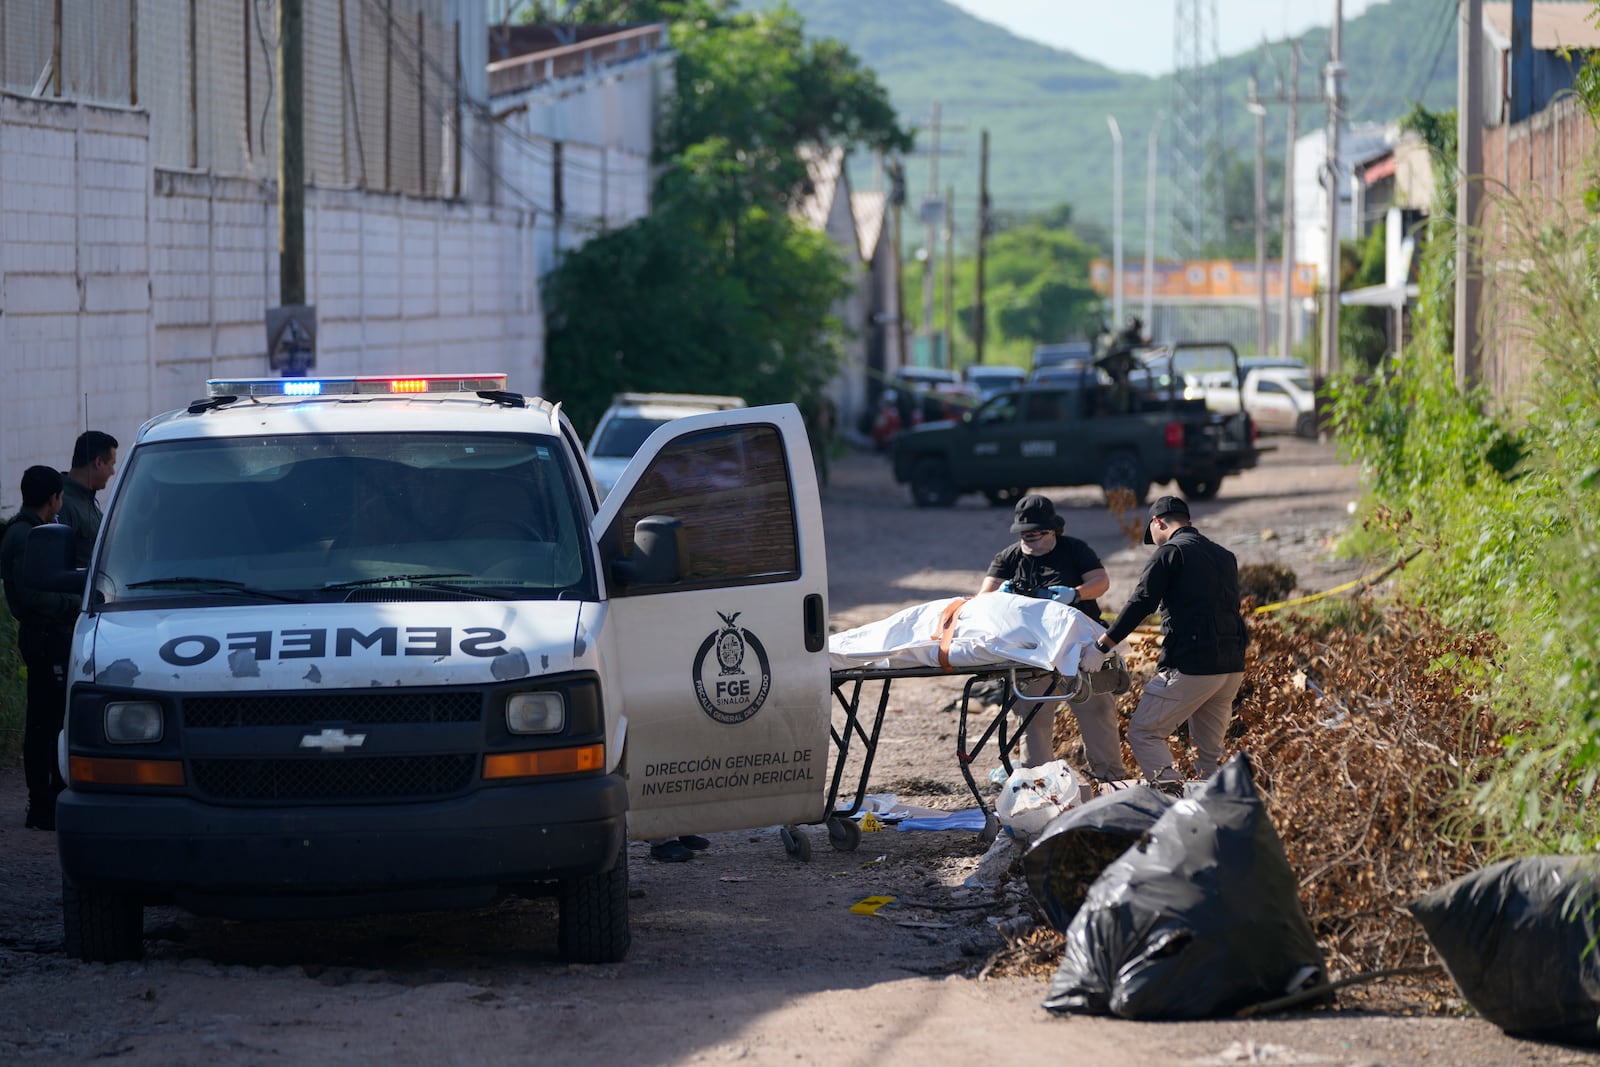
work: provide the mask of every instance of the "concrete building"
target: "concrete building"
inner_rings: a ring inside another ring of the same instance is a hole
[[[270,375],[264,313],[278,304],[276,0],[99,0],[91,5],[0,0],[0,382],[0,511],[16,508],[20,471],[34,462],[65,468],[76,433],[94,427],[129,442],[144,419],[202,395],[206,377]],[[557,248],[560,212],[604,223],[640,212],[650,122],[633,114],[634,97],[597,47],[551,60],[562,104],[544,109],[527,85],[528,122],[542,112],[551,125],[501,125],[490,105],[489,25],[483,0],[304,0],[305,278],[318,326],[315,371],[324,374],[505,370],[513,388],[536,393],[542,386],[544,326],[537,279]],[[561,204],[546,203],[553,187],[521,166],[541,145],[575,159],[560,171]],[[582,239],[576,226],[560,242]]]

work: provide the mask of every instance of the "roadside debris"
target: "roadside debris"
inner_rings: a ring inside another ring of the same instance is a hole
[[[1595,856],[1539,856],[1500,862],[1465,876],[1423,896],[1409,906],[1469,1004],[1491,1022],[1510,1034],[1560,1042],[1600,1045],[1600,956],[1596,949],[1600,884]]]
[[[1443,973],[1415,974],[1438,960],[1404,903],[1481,866],[1485,855],[1461,820],[1471,815],[1459,792],[1481,781],[1500,755],[1500,739],[1517,725],[1494,721],[1478,699],[1477,672],[1493,672],[1494,636],[1456,633],[1403,606],[1375,607],[1362,600],[1325,622],[1284,614],[1250,616],[1251,645],[1229,744],[1250,751],[1258,790],[1273,820],[1331,978],[1409,971],[1412,976],[1355,986],[1339,993],[1341,1004],[1402,1011],[1459,1011],[1459,993]],[[1062,957],[1062,934],[1043,927],[1022,944],[998,951],[991,969],[997,975],[1051,975]],[[1079,868],[1056,871],[1055,897],[1070,902],[1072,877],[1082,893],[1093,879],[1093,857],[1083,857]],[[1061,716],[1056,751],[1070,753],[1079,741],[1070,716]],[[1136,643],[1128,662],[1137,675],[1154,669],[1149,648]],[[1192,774],[1192,755],[1181,733],[1174,746],[1180,768]],[[1118,700],[1124,724],[1142,686]]]
[[[1112,1014],[1129,1019],[1192,1019],[1216,1017],[1327,981],[1323,958],[1295,893],[1295,878],[1264,805],[1256,792],[1248,758],[1238,753],[1199,790],[1172,804],[1137,845],[1130,848],[1097,879],[1065,932],[1063,957],[1043,1006],[1057,1013]]]

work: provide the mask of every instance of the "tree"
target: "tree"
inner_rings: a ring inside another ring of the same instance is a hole
[[[825,237],[796,220],[789,210],[811,191],[805,152],[826,145],[904,150],[911,145],[875,78],[837,41],[806,42],[800,18],[785,6],[761,15],[739,14],[719,0],[597,3],[580,6],[622,21],[668,18],[677,59],[677,92],[665,120],[658,153],[662,164],[653,215],[571,251],[546,281],[548,389],[562,398],[579,427],[593,424],[616,388],[737,392],[753,402],[809,401],[825,384],[837,363],[841,329],[830,308],[846,293],[847,266]]]
[[[992,237],[985,250],[986,361],[1025,363],[1035,345],[1058,342],[1074,337],[1092,337],[1099,326],[1103,302],[1090,285],[1090,264],[1098,250],[1063,223],[1072,217],[1070,208],[1060,207],[1033,217],[1029,222],[1010,226]],[[957,267],[957,292],[968,295],[958,298],[956,312],[961,331],[970,342],[972,334],[974,263],[968,258]]]

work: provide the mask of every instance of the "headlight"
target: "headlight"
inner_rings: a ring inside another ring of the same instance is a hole
[[[149,701],[107,703],[104,710],[104,729],[107,740],[113,743],[148,743],[161,740],[163,733],[163,716],[160,704]]]
[[[518,693],[508,699],[506,707],[506,726],[512,734],[532,734],[553,733],[561,731],[565,724],[565,709],[563,697],[559,692]]]

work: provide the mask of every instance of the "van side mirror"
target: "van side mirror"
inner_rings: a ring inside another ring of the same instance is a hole
[[[682,522],[674,516],[650,515],[639,519],[634,528],[634,549],[631,557],[619,557],[611,562],[613,577],[622,585],[669,585],[679,581],[686,565],[683,556],[684,549],[681,532]]]
[[[75,532],[71,526],[58,523],[42,524],[29,532],[23,559],[23,565],[17,577],[18,582],[41,591],[77,594],[83,593],[88,569],[75,567]]]

